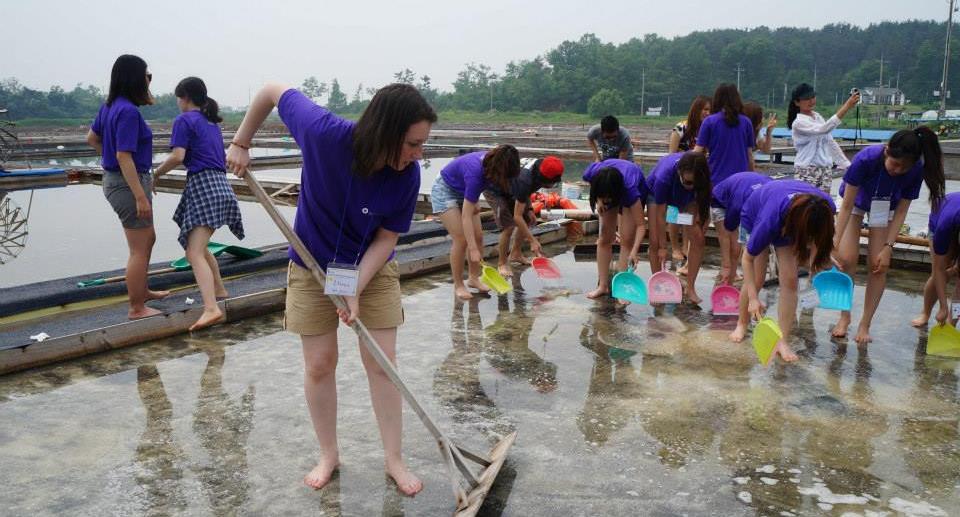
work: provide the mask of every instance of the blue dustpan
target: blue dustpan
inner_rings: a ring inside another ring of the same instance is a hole
[[[644,304],[648,304],[648,294],[647,287],[643,280],[630,268],[626,271],[616,274],[612,281],[612,296],[617,299],[622,299],[633,303]]]
[[[850,311],[852,307],[854,287],[852,278],[834,267],[828,271],[821,272],[814,276],[812,282],[820,301],[819,307],[825,309],[833,310]]]

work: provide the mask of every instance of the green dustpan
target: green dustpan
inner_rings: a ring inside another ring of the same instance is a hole
[[[776,321],[768,317],[764,317],[756,326],[753,331],[752,340],[753,346],[758,358],[759,362],[765,366],[769,364],[778,341],[783,337],[782,332]]]
[[[627,300],[633,303],[644,304],[648,304],[648,293],[646,284],[639,276],[634,273],[634,268],[632,267],[626,271],[617,273],[612,280],[612,296],[617,299]]]
[[[506,294],[512,290],[510,283],[494,268],[486,264],[482,263],[481,281],[490,288],[499,294]]]
[[[927,355],[931,355],[956,358],[960,358],[960,332],[954,326],[946,324],[938,324],[933,327],[929,333],[926,350]]]
[[[238,258],[255,258],[260,256],[264,253],[259,250],[233,245],[227,245],[210,241],[208,244],[207,249],[213,256],[218,257],[225,252],[230,254]],[[170,263],[170,266],[180,269],[185,268],[190,269],[189,262],[186,257],[182,257]]]

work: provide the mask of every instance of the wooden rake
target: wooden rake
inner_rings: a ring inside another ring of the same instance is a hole
[[[455,443],[441,431],[403,382],[393,364],[389,361],[379,345],[358,318],[351,326],[358,336],[360,341],[387,375],[436,441],[446,466],[456,500],[455,517],[469,517],[477,514],[505,460],[507,452],[514,442],[517,433],[513,432],[495,445],[486,457],[472,452]],[[279,212],[271,199],[249,171],[244,176],[247,185],[319,283],[324,285],[325,275],[317,262],[283,216]],[[342,296],[330,296],[337,308],[346,309],[347,305]],[[468,460],[480,465],[483,469],[475,475],[468,464]]]

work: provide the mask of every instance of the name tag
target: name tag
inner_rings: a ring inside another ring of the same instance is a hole
[[[672,205],[668,205],[666,212],[666,222],[672,224],[678,224],[677,221],[679,213],[678,207]]]
[[[356,296],[359,282],[359,269],[356,265],[349,264],[329,263],[327,269],[324,290],[324,294],[329,295]]]
[[[890,207],[890,199],[872,199],[868,223],[869,227],[886,227],[888,223]]]
[[[951,312],[952,318],[960,325],[960,302],[951,303]]]
[[[676,224],[683,225],[693,225],[693,214],[687,213],[678,213],[676,220]]]

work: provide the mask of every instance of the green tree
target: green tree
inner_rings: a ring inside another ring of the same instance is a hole
[[[327,91],[328,87],[326,83],[320,82],[314,77],[312,76],[305,79],[300,87],[300,91],[310,98],[315,102],[320,102],[320,100]]]
[[[611,89],[604,88],[596,92],[588,101],[588,114],[592,117],[597,118],[609,115],[615,115],[620,114],[624,111],[625,105],[623,98],[618,91]]]
[[[329,95],[326,107],[331,111],[337,113],[341,113],[345,112],[348,105],[346,94],[341,89],[338,81],[335,77],[331,82]]]

